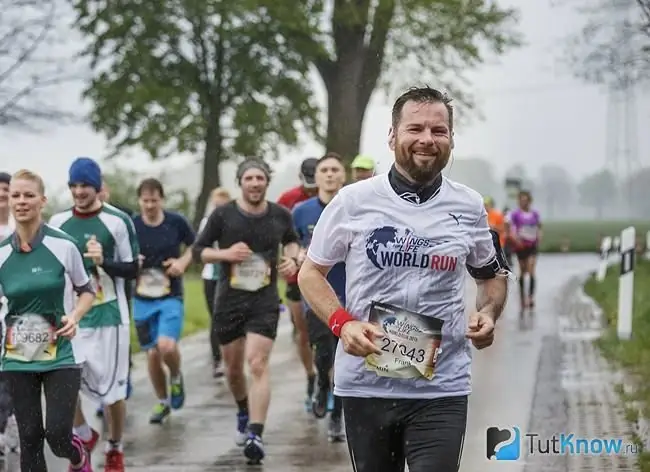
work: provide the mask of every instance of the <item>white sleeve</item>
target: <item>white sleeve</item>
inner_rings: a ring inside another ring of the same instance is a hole
[[[91,281],[84,266],[82,255],[80,251],[74,243],[70,241],[69,243],[67,263],[66,271],[70,278],[74,287],[84,287]]]
[[[475,225],[470,230],[470,234],[473,244],[471,247],[466,263],[473,268],[480,269],[492,263],[496,257],[496,250],[494,246],[493,240],[487,218],[487,212],[483,209],[479,218]]]
[[[132,222],[129,220],[123,220],[124,224],[119,226],[116,230],[116,242],[117,262],[135,262],[139,249],[136,236],[135,235],[135,229]]]
[[[349,217],[345,208],[343,197],[338,193],[331,202],[326,206],[319,219],[313,231],[310,245],[306,256],[315,263],[324,266],[332,266],[337,263],[345,261],[353,235],[349,226]]]
[[[200,223],[197,233],[197,235],[202,232],[207,223],[207,217],[203,217]]]

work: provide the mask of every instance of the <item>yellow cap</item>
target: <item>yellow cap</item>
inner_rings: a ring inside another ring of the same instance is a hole
[[[375,162],[371,157],[362,155],[357,155],[351,164],[351,168],[355,169],[374,170],[375,168]]]

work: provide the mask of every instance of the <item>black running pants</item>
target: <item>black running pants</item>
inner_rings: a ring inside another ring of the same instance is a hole
[[[408,462],[409,472],[458,472],[465,433],[468,402],[468,396],[459,396],[434,399],[389,399],[344,397],[343,402],[346,434],[350,456],[354,472],[403,472]]]

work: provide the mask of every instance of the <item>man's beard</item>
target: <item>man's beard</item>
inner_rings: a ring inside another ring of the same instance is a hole
[[[427,162],[423,165],[418,165],[415,160],[410,150],[403,150],[397,145],[395,154],[396,162],[416,183],[424,184],[433,181],[438,174],[445,168],[450,156],[450,150],[446,155],[439,153],[434,160]]]
[[[249,194],[245,192],[243,196],[244,201],[250,205],[256,207],[261,205],[265,202],[266,196],[266,191],[262,191],[259,196],[258,198],[254,199],[249,197]]]

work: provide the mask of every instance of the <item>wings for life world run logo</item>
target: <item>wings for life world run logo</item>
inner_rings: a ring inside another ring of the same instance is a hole
[[[410,267],[450,272],[455,271],[457,266],[457,258],[452,256],[431,253],[431,248],[446,241],[434,241],[428,238],[416,236],[410,228],[398,228],[390,226],[385,226],[372,230],[366,238],[366,254],[372,264],[380,270],[389,267]]]

